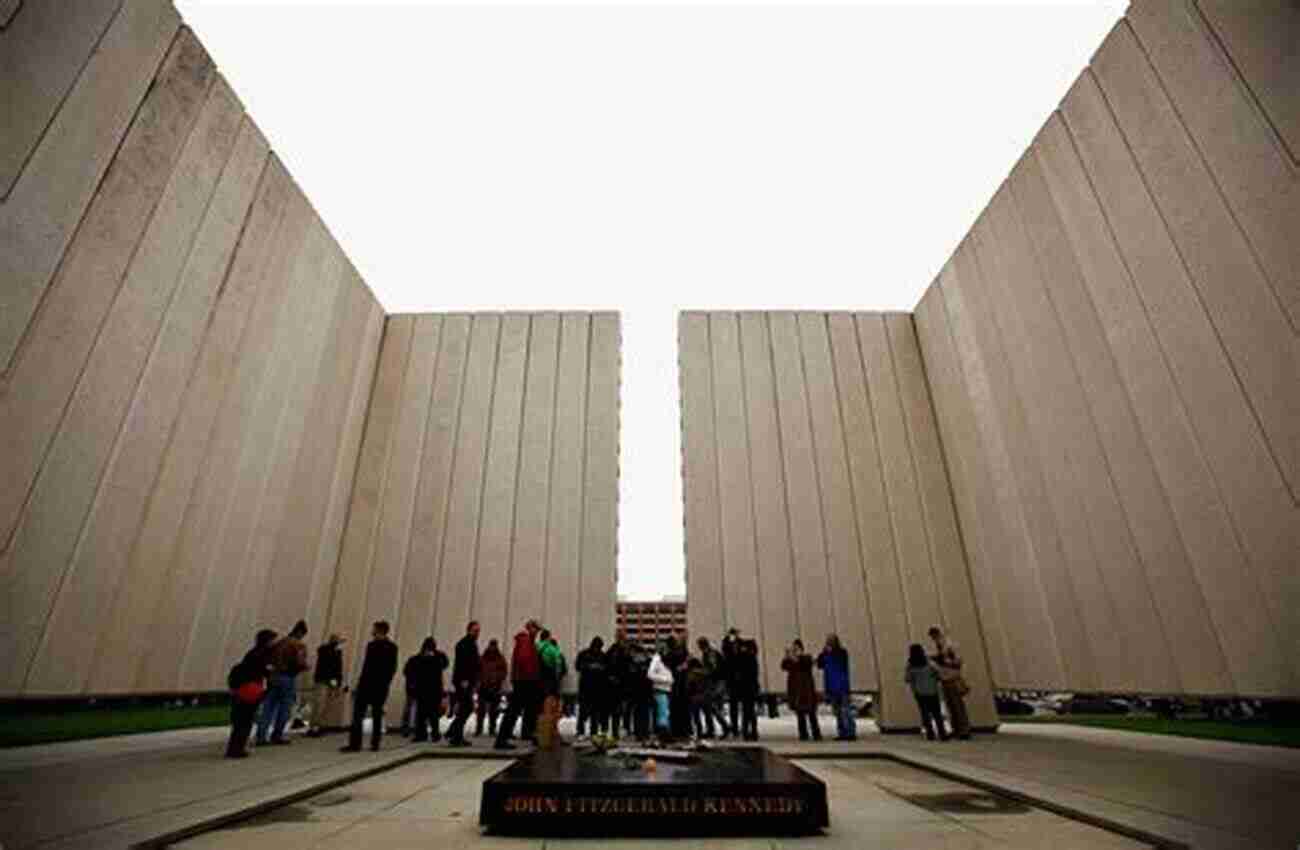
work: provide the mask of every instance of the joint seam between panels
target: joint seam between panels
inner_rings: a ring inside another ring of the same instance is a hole
[[[1120,245],[1110,214],[1079,150],[1075,131],[1070,129],[1067,116],[1061,112],[1062,124],[1089,189],[1097,203],[1097,208],[1118,262],[1125,272],[1128,287],[1141,308],[1144,322],[1164,367],[1168,380],[1181,409],[1178,416],[1195,451],[1201,467],[1209,481],[1232,531],[1238,554],[1244,559],[1245,555],[1240,534],[1224,502],[1219,482],[1211,470],[1199,435],[1193,426],[1181,388],[1175,378],[1164,343],[1151,320],[1150,309],[1137,284],[1134,272]],[[1214,612],[1178,521],[1172,500],[1132,401],[1132,397],[1126,383],[1121,379],[1133,418],[1144,446],[1146,447],[1162,491],[1165,495],[1179,540],[1186,555],[1190,570],[1200,586],[1207,612],[1213,622]],[[1216,626],[1214,630],[1222,652],[1227,674],[1237,692],[1236,676]],[[1107,348],[1118,369],[1119,359],[1107,340]],[[1090,290],[1087,295],[1097,309]]]
[[[436,320],[438,339],[434,354],[434,361],[431,372],[429,398],[425,406],[424,422],[415,461],[415,480],[412,500],[407,520],[407,529],[402,546],[401,566],[396,587],[405,595],[406,582],[410,567],[409,563],[412,537],[412,528],[417,507],[421,500],[423,489],[421,485],[424,480],[423,469],[429,431],[432,426],[434,408],[439,382],[440,367],[445,340],[444,327],[445,321],[443,316],[417,317],[412,318],[412,338],[411,349],[413,350],[416,329],[422,318]],[[402,629],[401,616],[402,606],[399,600],[394,626],[394,630]]]
[[[750,542],[753,546],[754,560],[755,599],[757,604],[755,631],[762,646],[766,646],[765,612],[759,551],[757,510],[754,487],[751,421],[748,394],[744,339],[744,335],[740,323],[740,314],[733,314],[735,318],[740,372],[740,385],[747,466],[747,486],[749,487],[751,528],[752,532]]]
[[[510,602],[515,558],[520,478],[520,469],[522,464],[529,383],[530,367],[532,355],[532,342],[534,315],[527,315],[527,328],[525,336],[525,346],[516,455],[515,460],[509,544],[506,564],[504,634],[503,639],[509,635],[510,623]]]
[[[1205,302],[1200,286],[1164,212],[1117,116],[1111,107],[1112,116],[1139,173],[1144,187],[1154,206],[1200,306],[1211,326],[1260,433],[1261,439],[1293,505],[1297,503],[1297,491],[1280,461],[1269,433],[1246,385],[1238,371],[1235,359],[1224,342],[1217,321]],[[1125,19],[1125,24],[1137,47],[1138,52],[1173,114],[1179,129],[1188,141],[1197,162],[1208,177],[1216,195],[1240,236],[1253,265],[1260,275],[1271,298],[1273,306],[1283,317],[1292,333],[1297,330],[1253,244],[1224,193],[1221,184],[1207,162],[1203,151],[1190,130],[1137,34]],[[1110,102],[1102,88],[1102,98],[1110,108]]]
[[[1221,56],[1232,73],[1233,80],[1245,93],[1246,98],[1270,132],[1271,138],[1283,155],[1284,159],[1292,171],[1292,176],[1300,176],[1300,152],[1294,151],[1257,94],[1221,36],[1206,16],[1199,0],[1184,0],[1191,6],[1190,17],[1205,29],[1203,34],[1211,43],[1216,52]]]
[[[804,407],[808,418],[809,434],[816,495],[816,501],[822,538],[822,554],[823,568],[827,582],[828,596],[826,600],[828,604],[832,630],[838,634],[839,629],[837,621],[836,608],[831,598],[834,594],[834,583],[831,568],[831,543],[822,488],[821,464],[818,455],[818,442],[812,414],[811,386],[809,380],[803,338],[801,314],[794,313],[795,335],[803,384]],[[805,315],[824,318],[824,313],[806,313]]]
[[[847,424],[843,412],[844,403],[841,391],[835,351],[830,332],[830,315],[825,314],[828,339],[828,348],[830,355],[832,384],[836,401],[835,415],[839,423],[842,447],[844,452],[856,550],[858,579],[862,586],[869,631],[865,636],[870,643],[872,655],[875,661],[877,688],[883,688],[883,681],[879,642],[876,638],[876,620],[872,608],[872,597],[866,577],[866,559],[863,552],[863,534],[861,529],[854,471],[849,444]],[[853,314],[847,313],[847,321],[856,341],[856,322]]]
[[[947,500],[953,517],[953,522],[963,559],[961,572],[965,581],[964,589],[968,593],[978,635],[983,652],[984,670],[991,688],[996,691],[997,685],[991,659],[988,635],[977,599],[971,565],[972,559],[966,543],[966,538],[956,500],[956,488],[952,478],[948,452],[939,420],[937,399],[926,363],[924,350],[914,312],[908,315],[908,321],[917,341],[918,357],[928,403],[933,414],[934,431],[948,494]],[[991,599],[1001,622],[1001,612],[995,592]],[[1003,656],[1010,656],[1004,649]]]
[[[437,623],[439,606],[441,601],[443,578],[446,572],[445,566],[445,553],[448,535],[448,526],[460,457],[460,436],[464,404],[465,389],[467,385],[474,330],[478,317],[469,314],[466,318],[467,325],[465,335],[465,354],[462,366],[456,403],[456,413],[454,431],[452,437],[449,468],[447,478],[447,497],[444,504],[441,538],[439,542],[438,565],[438,572],[432,608],[433,620],[430,624],[430,631],[437,631],[433,628]]]
[[[786,520],[793,609],[796,634],[802,634],[801,620],[798,602],[799,598],[798,581],[793,541],[793,527],[789,505],[790,499],[783,434],[781,425],[780,392],[775,361],[775,347],[771,321],[771,313],[762,314],[768,337],[769,360],[773,382],[773,406],[775,415],[777,443],[780,459],[782,506]]]
[[[714,475],[714,512],[716,523],[720,597],[719,606],[722,621],[725,629],[728,621],[727,610],[727,585],[726,552],[722,503],[720,444],[718,432],[717,403],[717,387],[712,328],[713,316],[705,312],[702,316],[704,321],[707,362],[709,377],[709,419],[711,423]]]
[[[1291,496],[1292,505],[1296,500],[1296,494],[1288,485],[1259,414],[1238,371],[1232,355],[1223,342],[1222,335],[1212,313],[1208,310],[1195,277],[1152,190],[1148,179],[1095,72],[1094,78],[1102,101],[1140,178],[1144,191],[1156,213],[1197,303],[1209,324],[1224,360],[1254,422],[1256,434],[1260,439],[1284,487]],[[1268,594],[1257,573],[1260,568],[1246,543],[1233,510],[1224,496],[1218,473],[1207,459],[1207,467],[1245,561],[1252,567],[1251,572],[1261,600],[1266,599]],[[1268,605],[1262,606],[1276,640],[1282,641],[1280,626],[1274,619]],[[1176,373],[1170,370],[1175,386],[1179,383]],[[1190,420],[1193,432],[1197,432],[1194,420]]]

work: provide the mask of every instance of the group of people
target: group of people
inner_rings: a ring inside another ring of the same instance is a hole
[[[577,656],[573,665],[578,675],[577,735],[629,736],[661,742],[689,737],[758,740],[757,709],[761,692],[758,644],[732,627],[716,649],[706,637],[697,638],[694,654],[683,637],[669,636],[649,652],[619,631],[609,647],[597,636]],[[518,723],[518,738],[533,743],[557,739],[567,659],[553,634],[531,618],[515,636],[508,662],[495,638],[479,651],[480,623],[471,620],[449,659],[429,636],[401,668],[406,688],[400,727],[416,741],[446,741],[450,747],[469,746],[465,726],[476,715],[475,735],[483,735],[484,721],[497,749],[512,749]],[[309,669],[306,622],[300,621],[283,638],[269,628],[258,631],[253,648],[231,669],[228,681],[232,694],[232,729],[226,756],[244,758],[255,724],[257,745],[288,744],[285,731],[297,703],[297,675]],[[833,633],[814,658],[797,638],[786,648],[781,667],[786,675],[786,699],[797,718],[800,740],[821,740],[815,670],[823,673],[823,693],[836,718],[836,741],[856,739],[856,715],[851,698],[850,655]],[[905,677],[916,698],[927,737],[948,740],[939,699],[946,704],[956,737],[969,738],[970,729],[963,698],[967,690],[957,649],[936,626],[929,633],[936,651],[929,655],[919,643],[911,645]],[[365,716],[372,718],[371,749],[380,749],[386,706],[400,656],[387,621],[375,621],[352,694],[353,708],[347,753],[361,750]],[[308,736],[319,735],[322,719],[333,715],[345,692],[341,637],[333,633],[317,652]],[[452,718],[444,734],[440,727],[443,716]]]

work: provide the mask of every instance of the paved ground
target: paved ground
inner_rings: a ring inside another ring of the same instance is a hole
[[[948,775],[991,785],[1199,847],[1242,848],[1273,847],[1291,850],[1300,844],[1300,751],[1055,725],[1005,725],[1002,732],[969,742],[931,743],[909,736],[883,736],[870,732],[853,744],[799,744],[789,719],[762,722],[763,742],[841,780],[831,810],[837,827],[831,841],[852,840],[865,847],[867,825],[854,812],[872,810],[849,779],[858,768],[883,763],[823,761],[830,757],[881,751]],[[382,754],[339,755],[339,736],[265,750],[240,763],[220,758],[224,730],[185,731],[0,751],[0,843],[8,850],[28,848],[121,847],[347,778],[365,769],[402,763],[424,751],[392,736]],[[422,769],[465,768],[458,781],[476,790],[475,770],[490,772],[501,765],[461,761],[419,763]],[[1008,836],[983,836],[981,845],[959,830],[966,843],[946,844],[941,836],[928,846],[1016,846]],[[465,800],[457,810],[464,816],[478,797],[466,790],[448,798]],[[1058,850],[1074,846],[1112,846],[1074,841],[1037,843]],[[491,753],[481,746],[457,754],[483,758]],[[1033,819],[1017,814],[1015,823],[1030,823]]]
[[[857,850],[870,847],[981,850],[988,848],[1090,847],[1117,850],[1149,846],[952,782],[910,767],[879,760],[837,761],[811,760],[802,765],[827,782],[833,823],[827,836],[789,839],[640,840],[636,841],[531,839],[480,837],[476,823],[479,785],[500,766],[478,762],[422,761],[322,795],[234,828],[216,831],[179,845],[184,850],[285,850],[373,848],[508,848],[512,850],[590,850],[608,845],[631,849],[708,847],[723,850],[771,850],[777,848],[832,850]]]

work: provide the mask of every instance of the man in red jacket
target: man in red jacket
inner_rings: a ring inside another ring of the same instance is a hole
[[[536,724],[542,696],[540,659],[536,646],[536,637],[541,628],[536,620],[529,619],[525,624],[523,630],[516,635],[510,668],[512,688],[507,710],[498,729],[495,744],[496,749],[514,749],[509,742],[516,720],[522,716],[520,739],[535,742]]]

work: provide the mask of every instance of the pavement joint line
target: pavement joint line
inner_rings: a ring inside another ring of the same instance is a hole
[[[1190,850],[1191,845],[1123,822],[974,776],[964,774],[958,769],[911,756],[886,751],[834,752],[830,751],[778,753],[793,760],[830,761],[890,761],[1021,802],[1066,818],[1149,844],[1162,850]],[[490,752],[468,753],[417,752],[377,764],[268,800],[264,800],[237,810],[200,820],[190,825],[130,845],[133,850],[159,850],[188,839],[236,824],[335,789],[424,760],[497,761],[513,760],[523,755]],[[994,772],[981,768],[971,768],[988,774]]]

